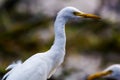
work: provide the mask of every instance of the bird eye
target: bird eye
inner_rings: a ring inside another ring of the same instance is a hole
[[[111,70],[108,71],[109,75],[110,74],[114,72]]]
[[[76,17],[78,14],[78,12],[73,12],[73,13]]]

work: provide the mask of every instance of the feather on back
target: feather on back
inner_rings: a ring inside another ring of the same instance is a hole
[[[14,62],[7,67],[6,70],[10,70],[3,76],[2,80],[4,80],[8,77],[6,76],[10,76],[8,75],[13,71],[11,70],[18,66],[22,64],[22,61],[21,60],[17,60],[19,61]]]

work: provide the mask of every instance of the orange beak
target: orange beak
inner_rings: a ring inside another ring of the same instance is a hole
[[[93,14],[89,14],[82,12],[74,12],[74,15],[77,16],[81,16],[85,18],[89,18],[98,19],[102,19],[98,16]]]
[[[93,80],[101,77],[106,76],[112,73],[112,71],[110,70],[108,71],[100,72],[93,74],[89,76],[88,76],[87,80]]]

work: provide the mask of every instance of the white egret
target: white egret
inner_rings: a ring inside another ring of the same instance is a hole
[[[101,78],[109,80],[120,80],[120,64],[115,64],[111,66],[110,66],[106,69],[104,71],[98,72],[89,76],[88,76],[87,80],[92,80],[96,79]]]
[[[54,25],[55,37],[54,43],[50,49],[50,50],[47,51],[43,53],[38,53],[29,58],[24,62],[23,63],[19,62],[16,64],[11,65],[6,69],[11,69],[3,78],[2,80],[46,80],[46,79],[51,77],[51,76],[55,71],[58,66],[63,62],[65,54],[65,50],[66,40],[65,29],[64,29],[65,24],[68,20],[80,17],[80,16],[88,18],[93,18],[97,19],[101,18],[97,16],[92,14],[88,14],[84,13],[73,7],[67,7],[63,9],[58,13],[58,14],[55,21]]]

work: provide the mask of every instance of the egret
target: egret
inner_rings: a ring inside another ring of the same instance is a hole
[[[57,67],[61,65],[61,64],[64,60],[65,52],[66,38],[65,31],[65,27],[64,27],[66,22],[71,19],[77,18],[81,16],[81,17],[90,18],[98,19],[101,18],[97,16],[92,14],[87,14],[83,12],[82,12],[77,9],[73,7],[67,7],[63,8],[60,12],[58,12],[54,25],[55,39],[53,44],[51,48],[47,51],[42,53],[38,53],[32,56],[22,63],[20,61],[15,64],[12,64],[6,68],[11,70],[7,73],[5,75],[2,79],[3,80],[46,80],[46,79],[51,77],[52,74],[56,71]]]
[[[111,66],[110,66],[106,69],[103,71],[95,73],[96,74],[89,75],[87,80],[92,80],[96,79],[101,78],[109,80],[120,80],[120,64],[115,64]]]

